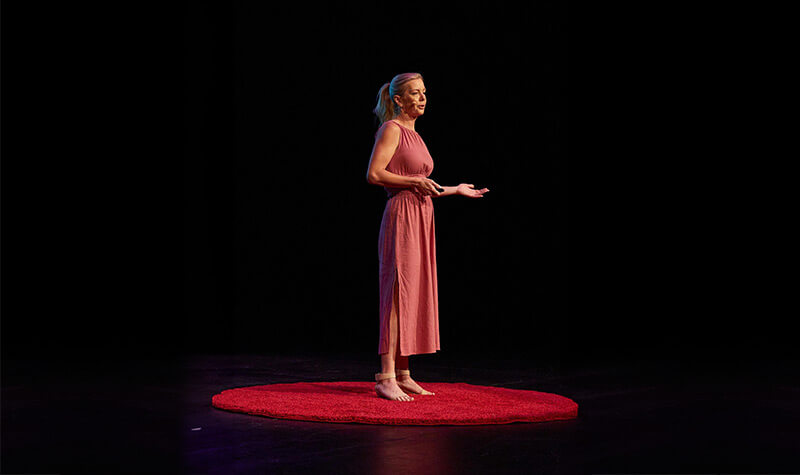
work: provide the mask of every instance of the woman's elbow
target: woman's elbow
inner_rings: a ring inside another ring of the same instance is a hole
[[[371,173],[368,173],[366,178],[368,183],[374,185],[380,185],[379,180],[376,174],[369,172]]]

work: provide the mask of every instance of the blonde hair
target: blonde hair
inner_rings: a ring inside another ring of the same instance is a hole
[[[379,119],[381,124],[394,118],[399,113],[396,110],[396,105],[393,100],[393,96],[398,95],[402,95],[405,91],[409,82],[416,79],[422,79],[422,75],[418,73],[403,73],[395,76],[391,81],[384,84],[380,89],[377,98],[377,104],[373,111]]]

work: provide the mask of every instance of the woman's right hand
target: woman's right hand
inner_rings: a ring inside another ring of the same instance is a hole
[[[431,195],[438,196],[445,189],[434,181],[426,177],[418,177],[414,185],[417,190],[424,195]]]

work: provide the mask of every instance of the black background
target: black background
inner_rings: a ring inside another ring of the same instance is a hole
[[[377,234],[386,193],[364,180],[377,123],[371,112],[379,86],[401,71],[423,73],[431,105],[417,125],[435,160],[434,180],[442,184],[472,183],[492,189],[481,201],[452,196],[435,200],[442,351],[468,358],[513,357],[520,362],[572,364],[650,358],[676,359],[714,368],[752,357],[788,357],[793,345],[773,301],[760,285],[771,276],[759,265],[773,255],[756,230],[770,233],[741,196],[753,189],[753,179],[736,188],[726,179],[734,161],[716,129],[717,95],[723,86],[712,72],[726,52],[709,57],[694,22],[675,35],[670,17],[657,10],[569,11],[565,3],[445,7],[409,5],[405,8],[191,2],[179,8],[58,6],[40,11],[20,11],[3,5],[2,342],[4,355],[61,358],[88,356],[97,362],[198,353],[349,353],[377,359]],[[727,145],[736,148],[745,139],[729,130]]]
[[[378,124],[371,113],[379,87],[400,71],[421,71],[433,106],[417,125],[435,159],[435,179],[441,184],[473,183],[493,189],[485,200],[447,199],[436,200],[441,311],[448,351],[459,353],[513,351],[521,355],[547,357],[556,354],[568,325],[568,246],[567,41],[563,14],[555,5],[523,9],[505,31],[494,31],[494,17],[474,25],[470,11],[454,10],[447,23],[432,21],[446,12],[434,10],[398,33],[400,46],[381,36],[386,25],[368,20],[357,8],[330,7],[311,10],[289,28],[264,28],[276,11],[251,3],[222,18],[197,8],[187,34],[191,42],[187,66],[189,89],[187,175],[187,307],[192,349],[213,348],[256,351],[351,351],[377,355],[377,236],[386,196],[381,188],[366,184],[366,169]]]

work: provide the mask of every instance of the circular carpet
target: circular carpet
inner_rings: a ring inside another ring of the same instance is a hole
[[[413,395],[414,401],[391,401],[377,396],[374,389],[375,382],[304,382],[251,386],[225,390],[212,397],[212,406],[223,410],[276,418],[324,422],[399,425],[458,425],[503,424],[517,422],[541,422],[576,418],[578,405],[570,399],[551,393],[458,383],[424,383],[424,387],[436,395]]]

